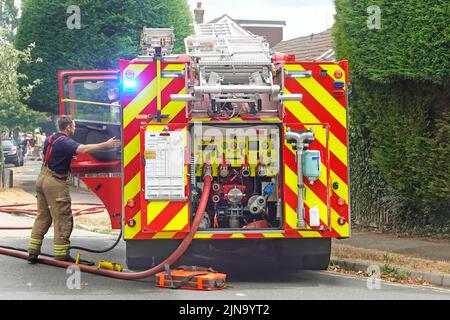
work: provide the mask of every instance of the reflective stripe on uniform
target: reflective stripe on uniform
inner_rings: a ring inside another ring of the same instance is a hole
[[[28,244],[29,249],[39,250],[41,248],[43,241],[38,239],[35,239],[31,238],[29,242],[29,246]]]
[[[30,253],[39,254],[40,252],[41,247],[43,242],[43,240],[32,238],[31,237],[29,242],[28,249],[28,250]]]
[[[43,240],[36,239],[30,238],[30,244],[42,245],[43,241]]]
[[[56,245],[55,243],[54,248],[54,249],[63,250],[68,250],[70,246],[69,244],[65,245]]]
[[[57,256],[66,256],[67,254],[68,249],[69,251],[70,244],[61,245],[55,244],[54,247],[54,255]]]

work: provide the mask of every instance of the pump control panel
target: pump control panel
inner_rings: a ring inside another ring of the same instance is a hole
[[[242,130],[239,134],[232,134],[228,136],[216,135],[213,136],[205,135],[200,139],[194,139],[194,144],[193,148],[196,167],[196,176],[201,176],[202,172],[201,168],[204,163],[211,164],[214,174],[217,175],[221,166],[227,165],[231,167],[240,169],[244,166],[250,169],[250,176],[254,177],[260,175],[272,177],[278,174],[279,168],[279,164],[280,136],[277,128],[267,128],[263,129]]]
[[[193,195],[194,208],[197,200],[196,196],[200,193],[205,168],[211,169],[213,179],[209,201],[206,207],[205,220],[202,229],[218,228],[223,229],[231,229],[250,228],[255,224],[265,223],[263,228],[278,227],[280,223],[281,209],[280,197],[278,196],[280,171],[280,126],[275,124],[245,126],[212,124],[191,128],[192,155],[191,172],[191,188]]]

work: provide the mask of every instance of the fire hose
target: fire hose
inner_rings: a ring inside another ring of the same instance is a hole
[[[37,216],[39,210],[35,209],[17,209],[17,207],[27,207],[36,204],[30,203],[22,203],[20,204],[0,205],[0,212],[12,214],[20,214],[33,216]],[[97,203],[74,203],[73,206],[91,206],[86,208],[77,209],[73,211],[73,216],[77,216],[91,214],[102,213],[106,207]],[[117,238],[113,245],[107,248],[101,250],[97,250],[78,246],[70,246],[68,250],[79,250],[94,253],[105,253],[112,250],[117,246],[121,239],[122,235],[122,225],[120,225],[120,233]],[[0,230],[30,230],[34,227],[31,226],[27,227],[7,226],[9,227],[0,226]],[[9,249],[24,252],[29,252],[25,249],[6,246],[0,246],[0,248]],[[80,258],[80,262],[89,265],[94,265],[94,263]],[[52,258],[54,257],[53,255],[42,253],[40,255]]]
[[[165,260],[156,266],[144,271],[136,272],[130,272],[124,273],[116,271],[107,270],[85,265],[78,265],[81,271],[119,279],[130,280],[142,279],[153,275],[164,270],[164,266],[173,264],[181,257],[188,248],[192,241],[197,231],[207,204],[211,187],[212,177],[211,175],[204,175],[204,184],[202,194],[200,200],[190,231],[175,251]],[[75,264],[74,263],[55,260],[47,258],[42,258],[40,257],[38,261],[45,264],[66,268]],[[0,248],[0,254],[3,254],[15,257],[26,259],[28,258],[28,253],[5,248]]]
[[[4,205],[0,205],[0,212],[12,214],[22,214],[26,215],[37,216],[38,212],[36,209],[19,209],[16,207],[26,207],[35,204],[29,203],[22,203],[24,204]],[[91,214],[102,213],[105,207],[96,203],[75,203],[72,205],[81,206],[91,206],[86,208],[77,209],[73,211],[73,216],[77,216]],[[24,227],[8,226],[0,226],[0,230],[30,230],[33,228],[30,226]]]

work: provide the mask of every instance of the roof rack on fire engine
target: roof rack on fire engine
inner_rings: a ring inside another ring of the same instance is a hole
[[[195,35],[185,39],[186,53],[194,57],[201,58],[204,65],[255,65],[271,65],[271,59],[269,46],[263,37],[256,36],[243,29],[237,28],[227,23],[208,23],[206,24],[194,24]]]
[[[142,50],[141,54],[145,56],[153,56],[158,57],[171,54],[172,50],[174,46],[174,32],[173,28],[148,28],[144,27],[141,37],[141,46]]]
[[[261,112],[263,95],[268,96],[267,101],[274,102],[293,100],[301,100],[301,95],[295,94],[284,94],[280,85],[273,82],[273,76],[272,54],[266,40],[262,37],[254,35],[238,25],[228,21],[223,23],[194,24],[195,35],[185,38],[186,53],[192,58],[192,68],[198,76],[198,81],[191,89],[189,94],[171,95],[171,101],[204,102],[207,94],[212,104],[211,109],[214,115],[221,114],[219,109],[230,103],[234,109],[236,103],[247,103],[251,108],[253,113]],[[237,111],[232,114],[239,114]]]

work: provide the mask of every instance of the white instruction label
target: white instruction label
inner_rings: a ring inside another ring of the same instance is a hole
[[[153,132],[145,131],[145,149],[144,153],[145,163],[145,198],[148,200],[180,200],[185,198],[184,149],[185,133],[181,131]]]

